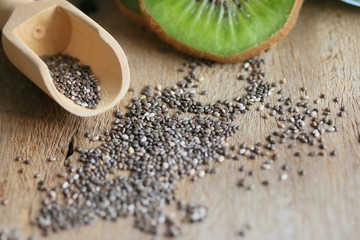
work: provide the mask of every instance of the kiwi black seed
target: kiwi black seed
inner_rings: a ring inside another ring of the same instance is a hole
[[[141,12],[138,0],[116,0],[117,3],[122,13],[127,17],[139,23],[144,24],[144,19]]]
[[[161,38],[178,49],[192,55],[212,60],[223,62],[234,62],[244,60],[259,54],[269,48],[287,35],[294,25],[298,16],[303,0],[140,0],[140,6],[147,23],[152,30],[156,31]]]

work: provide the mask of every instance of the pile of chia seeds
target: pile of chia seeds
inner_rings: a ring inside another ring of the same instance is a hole
[[[92,136],[88,132],[84,136],[100,143],[98,147],[87,149],[77,147],[79,164],[65,160],[66,173],[59,176],[65,179],[59,185],[51,187],[43,181],[38,181],[38,189],[44,192],[41,208],[35,222],[44,235],[89,224],[96,219],[115,221],[121,218],[133,216],[136,227],[145,233],[175,237],[182,233],[180,223],[194,223],[203,221],[212,211],[200,203],[185,203],[177,197],[174,191],[179,180],[186,178],[196,180],[215,173],[220,164],[226,160],[239,161],[239,181],[233,185],[252,191],[257,183],[252,177],[255,171],[268,171],[275,167],[282,169],[278,179],[285,182],[289,176],[289,166],[281,160],[279,145],[285,146],[293,152],[294,158],[304,155],[313,156],[334,156],[337,152],[326,145],[325,135],[338,131],[333,119],[347,114],[345,106],[339,106],[339,98],[333,98],[333,105],[340,108],[336,113],[328,107],[319,107],[330,105],[323,94],[313,99],[306,95],[306,87],[300,89],[301,94],[297,97],[286,94],[284,88],[287,79],[282,79],[277,83],[270,83],[265,80],[264,63],[262,59],[255,58],[245,62],[236,78],[245,84],[244,92],[239,96],[206,104],[196,100],[198,95],[206,95],[207,91],[198,92],[198,87],[206,78],[198,74],[200,69],[213,67],[215,63],[191,58],[181,69],[185,77],[175,85],[164,88],[160,85],[144,88],[138,97],[133,98],[126,111],[116,110],[112,128],[100,136]],[[264,121],[273,121],[277,128],[255,143],[228,144],[228,140],[242,128],[233,122],[249,111],[258,111]],[[171,205],[182,219],[175,219],[164,208]],[[246,161],[260,160],[261,164],[256,168],[250,168]],[[270,179],[261,179],[260,185],[267,187],[272,184]],[[299,177],[306,175],[306,169],[298,169]],[[300,151],[300,145],[307,145],[308,152]],[[53,156],[49,161],[57,160]],[[130,172],[125,176],[124,171]]]
[[[89,66],[84,65],[80,63],[79,59],[63,54],[56,54],[58,55],[47,56],[43,56],[42,59],[48,67],[50,74],[53,79],[53,82],[57,90],[62,94],[73,101],[75,103],[80,106],[92,109],[96,107],[101,99],[101,88],[98,80],[91,70]]]

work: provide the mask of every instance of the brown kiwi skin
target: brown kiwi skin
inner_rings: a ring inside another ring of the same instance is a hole
[[[225,63],[229,63],[243,61],[258,55],[268,50],[277,43],[281,40],[284,39],[295,25],[302,5],[304,0],[296,0],[287,20],[283,27],[267,40],[258,45],[246,50],[246,51],[240,53],[227,56],[221,56],[205,52],[200,51],[191,47],[172,38],[166,34],[155,20],[151,16],[147,11],[142,0],[140,0],[140,7],[144,17],[147,26],[159,36],[163,40],[167,43],[171,45],[178,50],[187,54],[197,57],[219,62]]]
[[[121,12],[127,17],[135,22],[144,26],[146,25],[145,20],[145,18],[141,15],[139,15],[130,10],[125,6],[124,5],[121,1],[122,0],[115,0],[115,1],[120,9]]]

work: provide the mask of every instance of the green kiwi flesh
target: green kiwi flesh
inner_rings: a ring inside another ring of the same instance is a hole
[[[269,47],[287,34],[295,23],[300,8],[303,0],[141,0],[140,5],[145,16],[150,23],[150,27],[156,30],[162,38],[179,49],[189,53],[214,60],[229,61],[243,60],[241,54],[247,52],[252,49],[256,49],[255,53],[267,49],[260,49],[258,46],[262,45],[265,48]],[[269,44],[262,44],[272,38]]]

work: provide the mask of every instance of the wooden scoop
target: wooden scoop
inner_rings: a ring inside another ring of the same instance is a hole
[[[97,115],[114,107],[125,95],[129,87],[130,77],[127,59],[122,49],[114,38],[99,25],[71,4],[64,0],[44,0],[40,1],[26,0],[0,0],[0,27],[3,27],[2,34],[2,41],[4,50],[7,56],[14,65],[38,86],[66,110],[76,115],[84,117]],[[57,90],[47,67],[40,57],[46,55],[53,55],[58,53],[67,54],[77,58],[84,64],[88,65],[100,81],[102,98],[98,106],[94,109],[83,108],[66,97]]]

